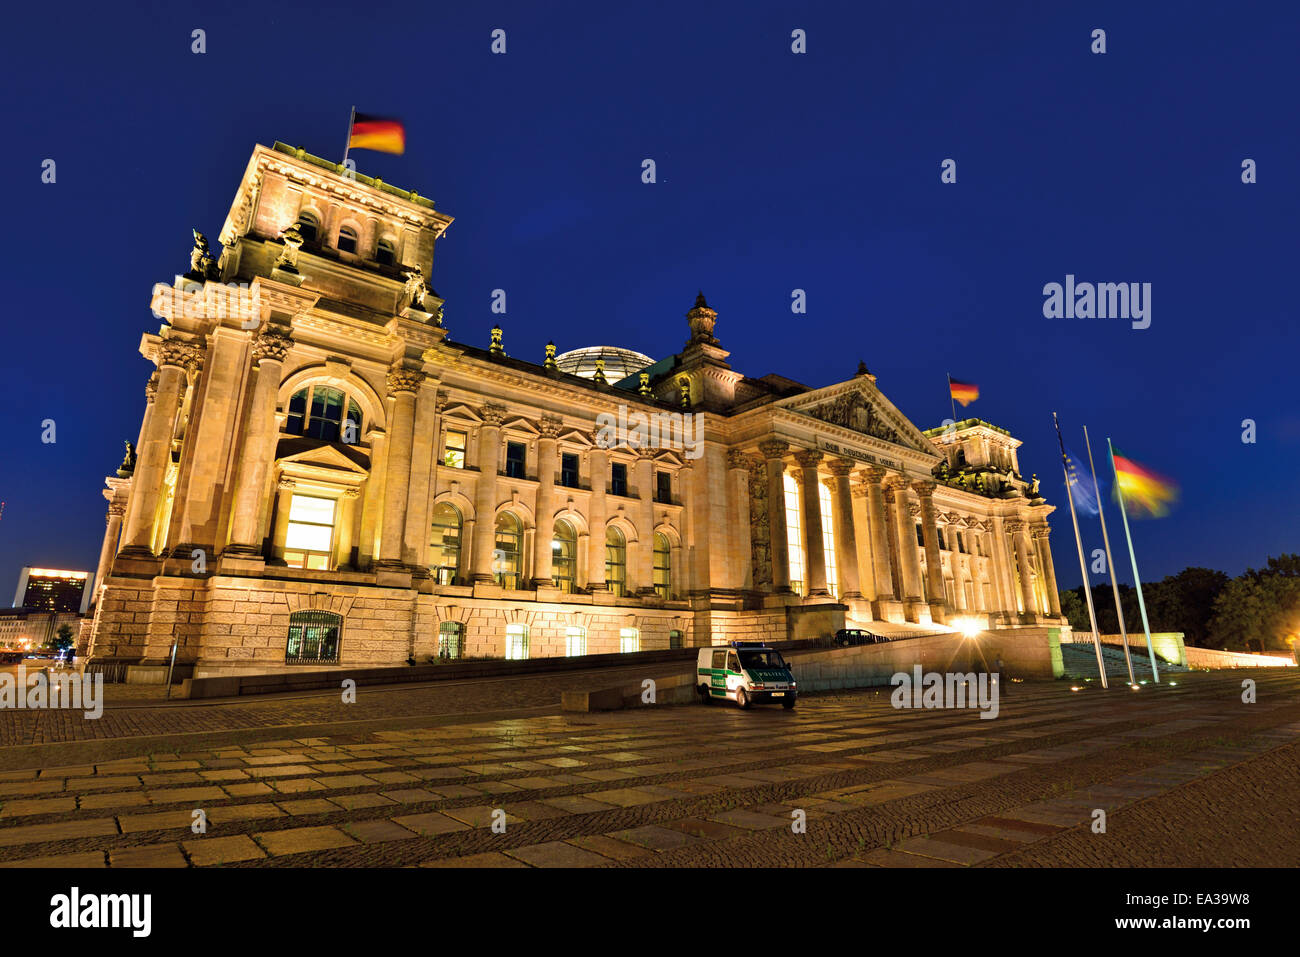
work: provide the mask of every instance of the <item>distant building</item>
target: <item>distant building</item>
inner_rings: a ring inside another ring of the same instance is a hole
[[[93,582],[89,572],[82,571],[24,567],[21,571],[13,603],[14,608],[55,613],[85,614],[90,600]]]
[[[75,640],[79,630],[81,618],[76,612],[51,612],[19,607],[0,609],[0,649],[14,649],[25,648],[33,651],[54,640],[59,627],[66,624],[72,627]]]

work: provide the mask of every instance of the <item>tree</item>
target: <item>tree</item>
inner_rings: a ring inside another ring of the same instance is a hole
[[[60,653],[72,647],[74,643],[73,631],[70,625],[65,623],[57,629],[53,647],[55,651]]]
[[[1249,569],[1241,576],[1230,581],[1215,599],[1209,630],[1211,646],[1233,650],[1290,651],[1288,639],[1300,632],[1300,554],[1291,553],[1269,558],[1266,567],[1259,570]]]
[[[1217,598],[1231,581],[1225,573],[1201,567],[1190,567],[1144,589],[1150,624],[1153,631],[1164,632],[1183,632],[1186,644],[1205,648],[1210,638],[1210,624]]]
[[[1060,599],[1061,613],[1069,622],[1074,631],[1091,633],[1091,626],[1089,622],[1087,610],[1082,595],[1082,587],[1060,591]]]

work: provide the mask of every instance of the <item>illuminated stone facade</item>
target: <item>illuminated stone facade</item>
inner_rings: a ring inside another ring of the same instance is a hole
[[[177,661],[197,664],[199,674],[341,664],[397,664],[440,656],[534,656],[645,650],[745,638],[805,637],[873,621],[932,630],[962,615],[992,627],[1055,622],[1060,618],[1045,521],[1052,510],[1017,472],[1017,439],[973,419],[944,432],[922,433],[888,401],[864,367],[849,380],[814,390],[775,375],[752,379],[732,369],[714,330],[717,316],[701,295],[687,315],[689,339],[682,350],[618,382],[556,369],[553,348],[536,364],[508,356],[495,328],[487,349],[446,341],[441,298],[430,288],[436,243],[451,221],[428,200],[278,144],[255,149],[219,238],[219,258],[197,233],[189,272],[155,288],[153,307],[166,324],[141,339],[140,352],[155,365],[135,453],[107,483],[108,512],[93,619],[82,633],[93,659],[157,663],[178,643]],[[652,446],[637,426],[652,423]]]

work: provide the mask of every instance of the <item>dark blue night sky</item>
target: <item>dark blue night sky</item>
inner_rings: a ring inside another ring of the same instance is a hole
[[[340,160],[350,107],[407,121],[407,154],[355,153],[360,171],[432,197],[456,221],[439,247],[433,276],[452,339],[482,346],[499,318],[510,355],[541,361],[544,345],[618,344],[660,357],[681,349],[697,288],[719,312],[718,334],[735,368],[755,377],[772,371],[817,387],[850,378],[863,358],[887,395],[923,429],[951,415],[944,373],[981,385],[982,398],[967,410],[1023,438],[1022,472],[1036,472],[1050,501],[1065,506],[1052,410],[1081,452],[1081,424],[1182,485],[1182,500],[1170,516],[1133,525],[1144,579],[1200,564],[1235,573],[1296,545],[1300,415],[1296,408],[1296,212],[1300,205],[1300,133],[1295,110],[1300,11],[1295,3],[600,3],[348,4],[23,4],[8,11],[3,47],[6,135],[0,381],[8,426],[0,475],[0,604],[6,603],[21,564],[94,569],[104,527],[102,484],[138,431],[150,365],[135,351],[141,334],[158,326],[148,307],[151,286],[187,269],[191,226],[215,239],[254,144],[280,140]],[[1070,274],[1082,281],[1152,283],[1152,326],[1139,332],[1122,320],[1044,319],[1042,286]],[[1065,508],[1052,519],[1061,587],[1080,581]],[[507,55],[489,53],[492,29],[507,30]],[[494,288],[507,290],[507,316],[489,312]],[[792,289],[807,290],[808,314],[791,314]],[[808,54],[790,53],[792,29],[807,31]],[[1107,30],[1107,54],[1090,53],[1092,29]],[[1242,159],[1258,162],[1258,184],[1241,183]],[[957,184],[939,182],[943,159],[957,160]],[[641,184],[642,159],[657,161],[658,183]],[[193,29],[206,29],[207,54],[190,53]],[[57,183],[40,182],[43,159],[57,161]],[[41,443],[43,419],[56,420],[57,443]],[[1245,418],[1257,422],[1258,443],[1242,444]]]

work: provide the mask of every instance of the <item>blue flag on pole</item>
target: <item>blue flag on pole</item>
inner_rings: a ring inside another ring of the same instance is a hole
[[[1101,498],[1098,487],[1089,470],[1079,457],[1067,450],[1067,471],[1075,505],[1080,511],[1092,516],[1099,515]]]

